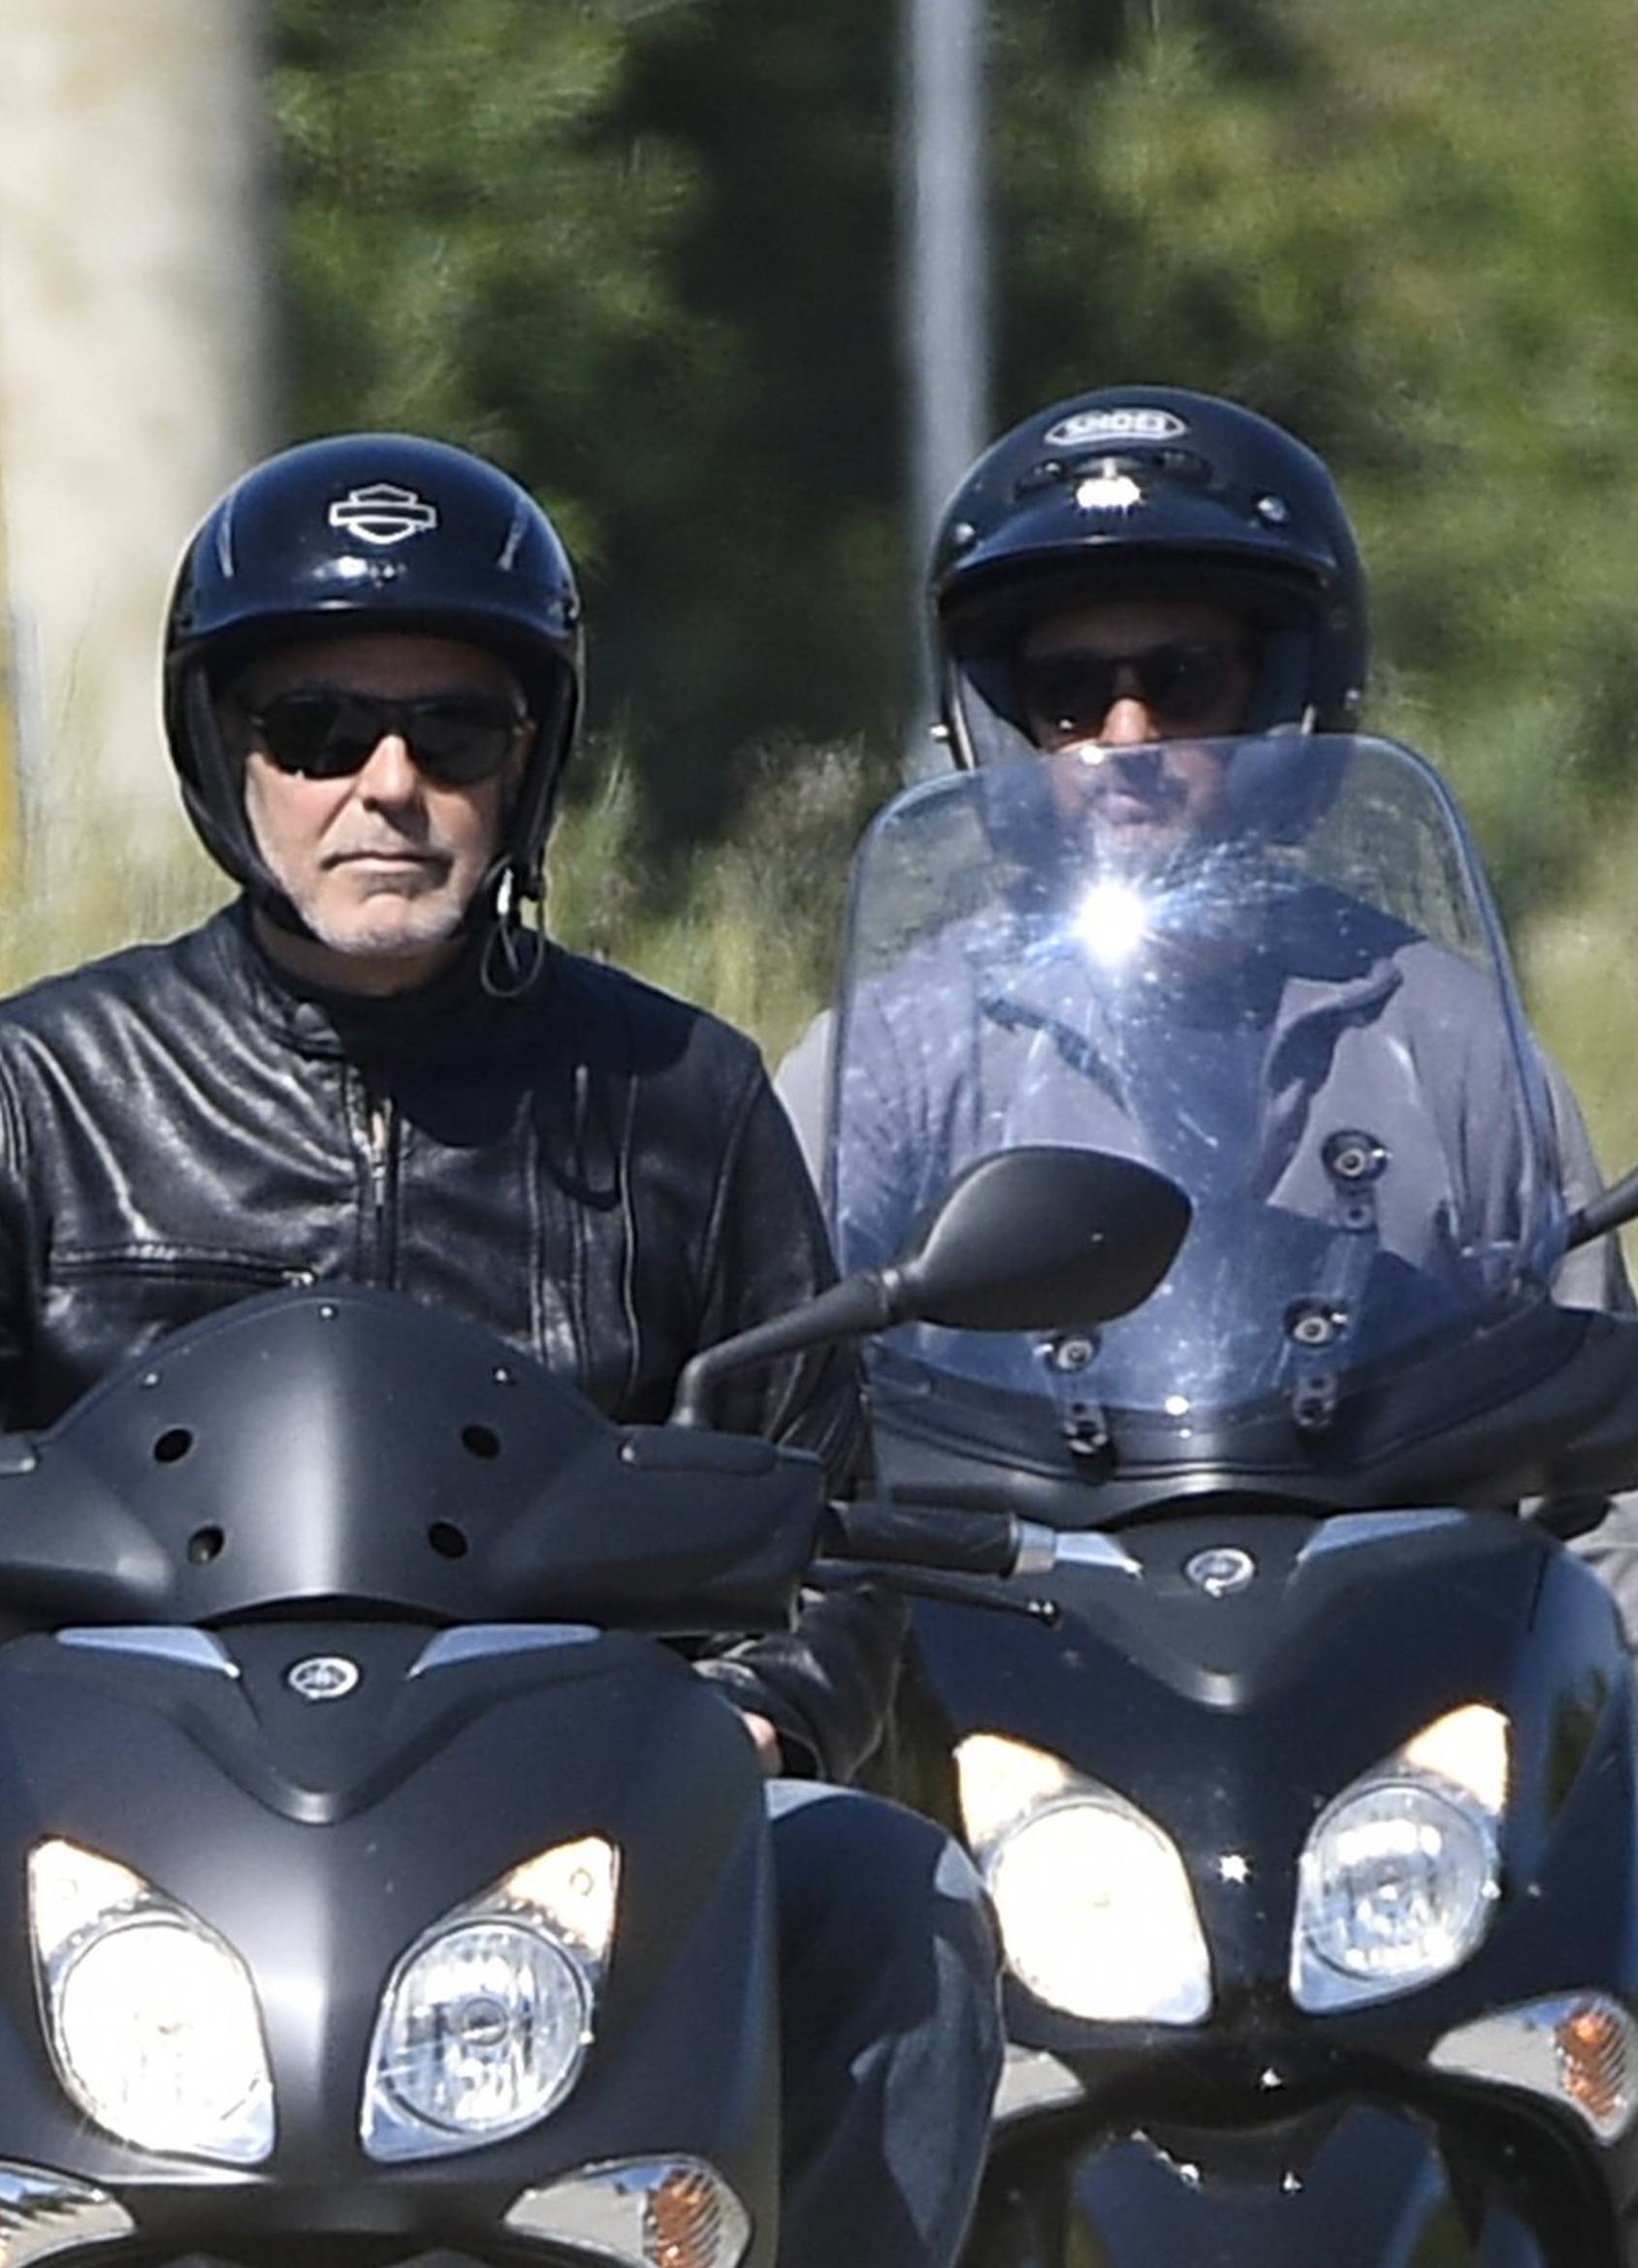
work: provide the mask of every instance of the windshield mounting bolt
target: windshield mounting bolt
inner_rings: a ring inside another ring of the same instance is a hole
[[[1306,1349],[1323,1348],[1331,1345],[1342,1334],[1347,1323],[1346,1311],[1311,1300],[1296,1302],[1287,1312],[1286,1326],[1288,1334],[1295,1343]]]
[[[1064,1425],[1064,1434],[1073,1455],[1081,1460],[1101,1459],[1107,1456],[1112,1446],[1108,1427],[1102,1412],[1095,1403],[1076,1400],[1069,1405]]]
[[[1044,1342],[1041,1352],[1050,1367],[1062,1373],[1074,1373],[1088,1367],[1098,1351],[1095,1339],[1088,1335],[1075,1334]]]
[[[1337,1399],[1337,1381],[1333,1373],[1317,1373],[1297,1385],[1292,1394],[1292,1417],[1299,1430],[1305,1432],[1319,1432],[1328,1429],[1335,1415]]]
[[[1385,1169],[1389,1157],[1387,1146],[1371,1134],[1355,1130],[1341,1130],[1329,1136],[1322,1149],[1322,1163],[1333,1179],[1346,1184],[1357,1184],[1376,1181]]]

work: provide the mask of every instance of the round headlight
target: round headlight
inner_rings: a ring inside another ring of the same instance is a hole
[[[1460,1965],[1483,1936],[1498,1888],[1494,1839],[1487,1818],[1456,1794],[1409,1777],[1397,1781],[1381,1777],[1340,1798],[1317,1822],[1301,1858],[1291,1980],[1293,1997],[1311,2012],[1414,1990]]]
[[[493,1918],[462,1923],[436,1933],[411,1951],[389,1988],[377,2025],[363,2137],[369,2154],[380,2159],[462,2148],[519,2132],[544,2115],[567,2091],[578,2072],[590,2035],[591,1991],[577,1962],[565,1948],[526,1919]]]
[[[255,1997],[243,1965],[219,1938],[178,1915],[155,1912],[108,1927],[68,1953],[52,1974],[48,2003],[56,2057],[71,2091],[93,2120],[142,2148],[254,2162],[267,2155],[273,2143],[272,2093]]]
[[[1068,1797],[1029,1814],[995,1842],[986,1872],[1000,1920],[1009,1967],[1040,2000],[1076,2017],[1104,2022],[1192,2023],[1208,2013],[1211,1996],[1209,1961],[1191,1889],[1177,1850],[1162,1830],[1134,1807],[1108,1795]]]

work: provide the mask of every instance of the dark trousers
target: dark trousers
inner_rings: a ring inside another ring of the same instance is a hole
[[[968,1856],[942,1832],[907,1808],[856,1791],[777,1779],[768,1792],[779,1905],[784,2105],[784,2188],[779,2268],[953,2268],[977,2194],[1002,2051],[996,1938],[983,1892]]]

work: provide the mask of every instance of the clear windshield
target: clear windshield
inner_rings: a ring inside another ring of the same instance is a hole
[[[918,1330],[894,1334],[915,1362],[1044,1400],[1060,1424],[1066,1404],[1155,1413],[1176,1423],[1338,1390],[1440,1333],[1542,1300],[1565,1232],[1551,1116],[1484,886],[1453,805],[1430,770],[1407,751],[1371,740],[1280,737],[1020,759],[909,791],[881,816],[860,851],[833,1071],[829,1193],[840,1260],[847,1269],[889,1260],[913,1218],[974,1158],[1019,1143],[1069,1143],[1141,1157],[1185,1186],[1196,1216],[1172,1274],[1143,1309],[1110,1325],[1044,1339]]]

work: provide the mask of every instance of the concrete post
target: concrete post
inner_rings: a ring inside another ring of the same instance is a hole
[[[0,618],[9,627],[10,739],[21,778],[30,890],[48,883],[64,858],[83,866],[87,833],[114,860],[155,856],[177,839],[175,793],[157,724],[157,655],[166,591],[184,539],[213,496],[268,445],[271,399],[258,0],[0,0]]]

